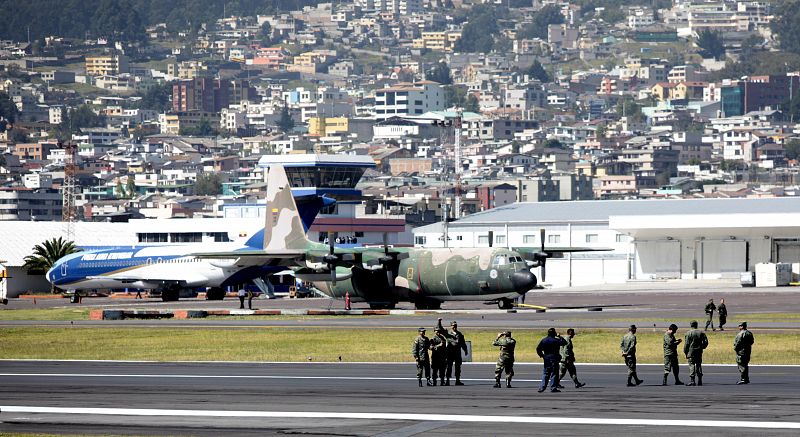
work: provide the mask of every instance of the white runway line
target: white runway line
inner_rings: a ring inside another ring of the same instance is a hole
[[[335,376],[299,376],[277,375],[181,375],[159,374],[100,374],[66,373],[0,373],[0,377],[53,377],[60,378],[64,377],[71,378],[81,377],[88,378],[156,378],[197,379],[283,379],[294,380],[298,379],[319,380],[398,380],[400,381],[411,380],[417,381],[415,377],[393,377],[343,376],[339,377]],[[479,379],[481,378],[462,378],[463,381],[484,381],[482,382],[494,381],[494,378]],[[515,378],[514,381],[521,382],[539,382],[542,380],[526,379],[519,379]]]
[[[320,412],[238,411],[212,410],[174,410],[152,409],[98,408],[11,406],[0,406],[0,420],[5,413],[92,415],[159,416],[264,418],[340,419],[391,420],[416,421],[438,421],[484,423],[525,424],[609,425],[636,426],[667,426],[690,427],[733,428],[781,429],[800,429],[800,423],[796,422],[730,421],[702,420],[669,420],[614,418],[599,418],[522,416],[473,415],[382,413]]]

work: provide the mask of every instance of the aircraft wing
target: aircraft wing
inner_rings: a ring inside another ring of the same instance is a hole
[[[188,255],[196,258],[205,259],[234,259],[251,264],[266,264],[276,260],[287,260],[302,259],[308,253],[304,250],[290,249],[285,250],[272,250],[268,251],[260,250],[231,251],[227,252],[220,252],[192,253]]]
[[[549,254],[558,253],[592,252],[599,251],[612,251],[612,248],[601,248],[579,247],[545,247],[544,252]],[[512,247],[512,250],[519,252],[524,255],[542,252],[542,249],[539,247]]]
[[[182,274],[178,280],[175,276],[156,277],[132,276],[111,275],[107,276],[87,276],[87,279],[114,280],[123,284],[136,282],[138,281],[154,283],[177,283],[192,286],[198,284],[203,284],[209,280],[204,276],[197,274],[192,275]]]

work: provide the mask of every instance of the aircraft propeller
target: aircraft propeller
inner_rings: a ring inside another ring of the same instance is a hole
[[[383,243],[384,255],[376,260],[372,260],[367,263],[371,266],[378,264],[385,270],[388,283],[391,287],[394,283],[395,275],[395,270],[400,260],[408,258],[408,253],[391,251],[389,250],[388,241],[388,234],[384,232],[383,235]]]
[[[544,283],[546,278],[546,261],[549,255],[545,250],[545,237],[546,237],[544,228],[540,228],[540,252],[534,253],[533,256],[535,263],[532,267],[541,267],[541,282]]]

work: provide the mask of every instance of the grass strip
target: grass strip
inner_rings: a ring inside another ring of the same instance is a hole
[[[337,328],[300,328],[252,327],[236,329],[202,328],[86,328],[80,327],[58,328],[23,327],[0,329],[0,359],[70,359],[180,361],[333,361],[388,362],[411,362],[410,349],[416,331]],[[761,333],[754,331],[756,340],[752,364],[800,364],[800,333]],[[575,337],[574,342],[578,363],[622,363],[619,350],[621,331],[587,330]],[[734,330],[721,333],[709,333],[710,345],[704,356],[705,363],[736,363],[732,346]],[[474,361],[495,361],[499,352],[490,344],[496,335],[496,330],[465,330],[466,339],[472,341]],[[638,336],[638,359],[640,363],[663,363],[662,332],[639,332]],[[516,330],[513,335],[517,340],[517,361],[536,362],[535,346],[544,334],[544,330]],[[681,339],[685,331],[679,331]]]
[[[77,309],[69,308],[50,308],[46,309],[3,309],[0,313],[0,321],[18,321],[22,320],[31,321],[59,321],[88,320],[90,311],[94,308],[81,308]]]

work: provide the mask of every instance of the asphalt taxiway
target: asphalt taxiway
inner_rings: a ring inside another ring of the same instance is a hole
[[[752,367],[751,385],[734,385],[738,375],[734,366],[705,366],[704,387],[661,386],[661,366],[640,366],[645,383],[638,387],[625,387],[625,369],[619,365],[578,365],[579,377],[589,385],[577,390],[570,384],[560,393],[536,393],[542,365],[517,363],[514,388],[492,389],[493,364],[464,364],[465,387],[417,387],[414,364],[290,363],[173,363],[49,361],[0,361],[0,432],[36,432],[78,434],[192,435],[265,435],[292,434],[373,436],[452,435],[673,435],[690,432],[711,435],[797,435],[800,430],[800,367],[784,366]]]

